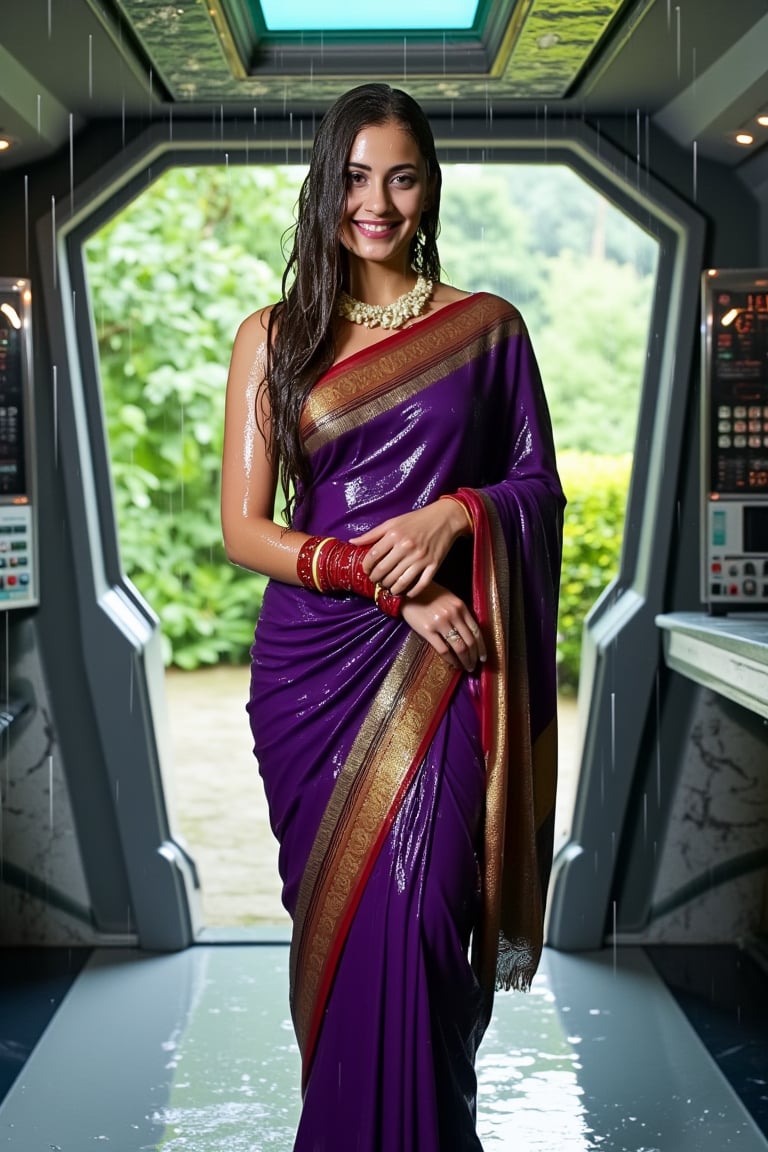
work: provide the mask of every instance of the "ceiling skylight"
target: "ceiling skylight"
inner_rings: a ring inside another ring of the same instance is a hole
[[[387,0],[386,4],[371,5],[365,10],[350,5],[347,0],[270,0],[259,0],[268,32],[348,31],[352,32],[405,30],[452,31],[472,28],[476,16],[479,0]]]

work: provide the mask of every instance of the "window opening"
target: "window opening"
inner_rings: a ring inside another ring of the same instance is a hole
[[[123,570],[161,618],[174,755],[174,820],[199,867],[206,925],[245,926],[282,919],[274,842],[250,745],[246,713],[248,652],[265,581],[228,564],[220,541],[218,482],[227,362],[235,329],[246,314],[278,297],[284,260],[281,239],[290,227],[304,168],[289,166],[171,168],[88,240],[84,248],[98,349]],[[440,249],[445,279],[463,288],[498,292],[520,308],[531,332],[548,396],[568,502],[560,608],[561,755],[557,834],[568,834],[577,781],[575,700],[583,617],[618,569],[658,256],[658,243],[566,164],[445,164]]]

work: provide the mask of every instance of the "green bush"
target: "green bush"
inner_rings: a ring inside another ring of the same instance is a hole
[[[582,631],[585,617],[599,595],[618,571],[628,488],[632,461],[631,455],[601,456],[589,453],[561,452],[558,457],[558,466],[568,502],[565,515],[562,574],[560,591],[558,656],[560,689],[565,693],[574,693],[578,686]]]

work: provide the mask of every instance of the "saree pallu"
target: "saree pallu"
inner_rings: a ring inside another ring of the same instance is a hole
[[[313,475],[300,503],[295,528],[347,540],[388,519],[460,490],[473,521],[473,541],[458,541],[437,579],[472,601],[490,656],[476,676],[453,671],[408,626],[355,595],[326,595],[272,581],[266,591],[253,648],[250,714],[255,750],[278,843],[284,903],[294,922],[291,952],[291,1009],[302,1058],[303,1107],[294,1152],[470,1152],[481,1149],[475,1130],[475,1053],[488,1021],[495,987],[528,987],[541,955],[545,893],[551,863],[556,762],[555,638],[563,498],[555,467],[548,412],[529,339],[517,310],[497,297],[480,293],[453,304],[333,367],[315,386],[302,413],[302,431]]]

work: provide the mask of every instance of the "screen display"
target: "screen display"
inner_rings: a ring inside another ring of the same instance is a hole
[[[768,495],[768,279],[757,279],[748,287],[732,287],[724,277],[707,285],[711,315],[711,343],[707,368],[710,390],[710,490],[722,494],[748,493]]]
[[[748,506],[743,509],[743,531],[744,553],[768,554],[768,504],[764,505]]]
[[[18,293],[0,290],[0,497],[18,497],[26,494],[24,406],[23,315]]]

